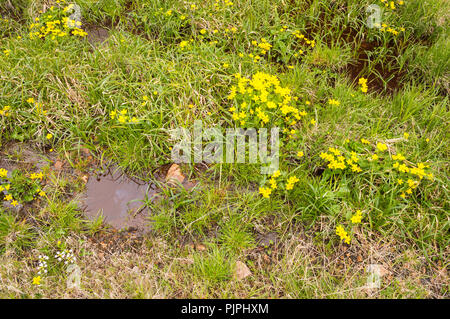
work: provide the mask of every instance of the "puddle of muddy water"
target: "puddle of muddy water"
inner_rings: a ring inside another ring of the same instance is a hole
[[[147,184],[136,181],[128,177],[121,171],[117,169],[110,169],[106,174],[100,175],[91,175],[86,185],[87,188],[84,203],[84,209],[86,216],[90,219],[95,219],[102,214],[105,223],[119,229],[141,232],[148,232],[151,228],[149,219],[150,211],[144,204],[143,200],[146,198],[152,198],[156,193],[156,187],[151,184]]]

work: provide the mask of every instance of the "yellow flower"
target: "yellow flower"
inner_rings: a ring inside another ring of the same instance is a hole
[[[333,105],[339,106],[340,104],[340,102],[338,100],[334,99],[329,99],[328,102],[328,104]]]
[[[121,115],[118,117],[118,121],[121,123],[126,123],[127,119],[127,116]]]
[[[183,49],[189,44],[189,42],[185,40],[184,40],[180,42],[179,45],[180,48]]]
[[[339,150],[335,148],[330,147],[329,150],[329,151],[335,155],[335,156],[339,156],[341,154]]]
[[[395,154],[397,155],[392,155],[392,159],[398,161],[396,160],[403,161],[407,159],[400,153]]]
[[[259,189],[259,193],[265,198],[269,198],[272,191],[271,189],[267,187],[268,188],[264,187],[260,187]]]
[[[276,189],[277,187],[276,180],[273,178],[272,177],[269,181],[270,184],[272,189]]]
[[[6,169],[0,168],[0,178],[6,178],[7,176],[8,171]]]
[[[400,164],[402,165],[398,166],[398,169],[400,172],[407,173],[411,170],[404,164]]]
[[[368,89],[367,83],[367,79],[363,78],[360,78],[358,83],[361,85],[361,90],[363,93],[367,93]]]
[[[363,78],[360,78],[358,82],[358,83],[362,85],[363,84],[367,84],[367,79]]]
[[[286,186],[286,190],[292,190],[296,182],[300,181],[299,180],[296,176],[292,176],[288,178]]]
[[[403,136],[407,141],[409,137],[409,133],[405,132],[403,135]]]
[[[138,123],[139,120],[135,117],[132,117],[130,121],[130,123]]]
[[[386,151],[388,149],[387,145],[379,142],[378,141],[377,146],[376,144],[378,150],[382,151]]]
[[[362,212],[359,210],[357,210],[355,216],[354,214],[351,218],[351,222],[354,224],[361,223],[362,217]]]
[[[408,179],[407,182],[410,188],[413,189],[417,187],[418,184],[419,183],[410,179]]]
[[[276,178],[280,176],[281,174],[279,170],[278,170],[274,172],[272,176],[274,178]]]
[[[16,200],[13,200],[11,203],[12,206],[15,207],[19,204]]]
[[[46,139],[50,140],[53,136],[51,133],[49,133],[46,135]]]
[[[366,144],[370,144],[370,143],[367,139],[361,138],[361,143]]]
[[[303,157],[304,156],[304,152],[302,151],[298,151],[297,156],[299,157]]]
[[[347,232],[344,229],[341,225],[338,225],[336,228],[336,233],[340,238],[340,240],[344,240],[347,244],[350,244],[351,239]]]
[[[34,276],[32,283],[34,285],[40,285],[41,279],[41,277],[39,276],[35,277]]]

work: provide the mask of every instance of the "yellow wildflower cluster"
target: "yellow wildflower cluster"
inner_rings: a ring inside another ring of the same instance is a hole
[[[19,204],[17,200],[14,199],[12,195],[8,193],[10,191],[11,187],[10,183],[8,181],[8,170],[4,169],[5,168],[0,168],[0,182],[7,182],[4,184],[0,184],[0,193],[4,194],[3,200],[10,203],[13,207],[15,207]]]
[[[259,193],[265,198],[270,198],[270,195],[272,191],[269,187],[260,187],[259,189]]]
[[[3,116],[8,117],[10,115],[9,110],[10,110],[10,106],[8,105],[6,106],[5,106],[1,109],[0,110],[0,116]]]
[[[391,156],[393,161],[394,159],[393,168],[399,172],[399,178],[397,178],[397,183],[401,188],[401,192],[400,197],[404,198],[408,195],[412,194],[414,189],[418,187],[423,179],[433,180],[434,177],[433,174],[426,171],[430,166],[421,162],[416,165],[412,164],[413,165],[408,166],[406,162],[406,158],[400,153],[396,154]],[[419,180],[415,180],[416,177]]]
[[[126,114],[128,113],[127,109],[124,109],[120,111],[115,110],[110,112],[110,118],[114,120],[116,118],[119,123],[124,124],[128,123],[131,124],[135,124],[139,122],[139,120],[137,117],[133,116],[134,117],[130,117]]]
[[[306,38],[300,31],[296,30],[292,32],[292,35],[298,39],[302,40],[305,43],[312,48],[316,47],[315,46],[315,40]]]
[[[397,8],[396,5],[402,6],[403,4],[404,6],[404,1],[402,0],[393,1],[385,0],[380,0],[383,4],[384,2],[385,7],[391,9],[391,10],[395,10]]]
[[[275,76],[260,72],[258,72],[251,78],[242,77],[239,73],[234,75],[237,80],[237,85],[231,86],[230,93],[226,99],[235,101],[235,106],[230,107],[230,111],[233,119],[243,126],[250,123],[257,126],[264,126],[272,120],[280,120],[283,122],[278,125],[286,124],[291,127],[296,125],[307,113],[298,109],[293,103],[298,99],[292,96],[289,88],[281,86],[279,79]]]
[[[342,239],[345,243],[350,244],[351,239],[349,235],[345,230],[342,225],[338,225],[336,228],[336,233],[340,238],[341,241]]]
[[[355,216],[354,214],[351,218],[351,222],[354,224],[362,223],[361,222],[362,218],[362,214],[361,210],[357,210]]]
[[[361,88],[360,88],[363,93],[367,93],[368,89],[367,83],[367,79],[363,78],[360,78],[358,82],[359,85],[361,85]]]
[[[251,43],[254,48],[253,52],[248,54],[248,58],[249,56],[255,63],[259,61],[262,58],[261,55],[263,56],[267,54],[273,46],[264,38],[261,38],[260,42],[253,40]],[[246,56],[242,53],[238,53],[239,57],[243,57]]]
[[[288,178],[286,186],[286,190],[292,190],[294,188],[295,182],[296,184],[299,180],[296,176],[292,176]]]
[[[265,38],[261,38],[261,42],[258,43],[257,41],[252,41],[252,45],[253,45],[259,48],[260,49],[260,53],[264,55],[265,54],[272,48],[272,46],[270,43],[269,44]]]
[[[0,178],[2,178],[6,179],[7,177],[8,171],[6,169],[0,168]]]
[[[339,106],[340,104],[340,102],[338,100],[334,99],[329,99],[328,102],[329,105],[334,105]]]
[[[277,189],[278,187],[276,179],[281,176],[281,172],[278,170],[274,172],[269,180],[270,187],[260,187],[259,189],[259,193],[265,198],[269,198],[272,191],[273,190]]]
[[[376,149],[383,152],[386,151],[388,149],[387,145],[383,143],[379,142],[378,142],[376,146],[378,148]]]
[[[282,182],[281,184],[276,184],[281,182],[278,180],[281,175],[281,174],[280,170],[278,170],[273,173],[268,181],[269,186],[260,187],[259,189],[259,193],[265,198],[269,198],[273,191],[277,189],[284,188],[282,187],[277,187],[280,185],[282,186]],[[295,176],[290,176],[286,181],[286,183],[284,187],[285,190],[291,190],[293,189],[295,184],[299,181],[299,178]]]
[[[188,40],[190,41],[185,40],[181,41],[178,46],[180,46],[178,47],[182,50],[188,49],[190,45],[191,42],[193,42],[193,39]]]
[[[11,174],[8,174],[8,170],[0,167],[0,195],[3,194],[3,196],[0,196],[3,200],[3,201],[8,202],[11,206],[15,207],[19,205],[19,197],[21,201],[28,202],[34,199],[36,195],[42,196],[46,196],[45,192],[41,190],[40,185],[45,175],[41,172],[36,173],[32,173],[28,175],[23,175],[17,170],[12,171]]]
[[[40,173],[31,173],[29,177],[31,177],[29,178],[33,180],[37,179],[42,180],[44,176],[42,172],[38,172]]]
[[[88,36],[87,34],[81,27],[82,23],[79,21],[70,20],[68,16],[72,10],[74,5],[70,4],[63,9],[52,7],[47,11],[43,13],[40,17],[36,17],[34,21],[30,26],[29,38],[49,38],[53,40],[58,38],[65,37],[72,35],[82,37]]]
[[[149,97],[146,95],[145,94],[142,98],[141,106],[145,106],[149,101]],[[158,90],[157,92],[156,90],[152,92],[152,96],[157,96],[158,94]]]
[[[361,167],[357,164],[359,160],[359,158],[356,152],[352,151],[346,156],[341,153],[342,152],[335,148],[329,148],[329,153],[325,152],[321,152],[319,156],[328,163],[328,168],[335,170],[344,170],[349,167],[353,172],[360,172],[362,171]]]
[[[157,17],[161,17],[165,19],[171,20],[172,19],[177,19],[181,21],[182,21],[182,25],[185,25],[189,20],[187,17],[187,15],[172,9],[167,9],[167,10],[161,7],[159,9],[154,12],[154,16]]]
[[[44,108],[43,103],[36,102],[34,99],[35,98],[29,97],[26,102],[35,106],[35,111],[37,115],[47,115],[47,112],[49,111],[44,110]]]
[[[198,38],[202,40],[206,37],[211,45],[214,45],[218,43],[220,38],[218,35],[220,31],[217,29],[209,30],[204,28],[199,31],[200,35],[201,34]],[[238,31],[237,27],[224,28],[220,35],[224,37],[229,40],[233,37],[233,35],[237,33]],[[240,57],[244,57],[244,54],[240,54],[239,53]]]
[[[339,239],[345,242],[345,243],[350,245],[351,239],[350,235],[349,234],[344,228],[342,225],[338,225],[336,228],[336,234],[341,238]],[[361,210],[357,210],[356,213],[351,216],[350,220],[352,224],[360,224],[363,218],[363,215]]]
[[[400,197],[404,198],[408,195],[413,193],[413,190],[417,188],[423,179],[433,180],[433,174],[428,171],[430,165],[423,163],[414,164],[408,161],[403,154],[392,149],[393,153],[390,158],[385,154],[389,148],[385,143],[378,142],[376,145],[372,146],[376,153],[372,153],[366,149],[366,154],[358,154],[354,151],[342,150],[335,148],[329,148],[327,152],[321,152],[319,157],[327,163],[327,168],[334,170],[339,170],[342,172],[349,168],[353,172],[362,172],[363,168],[379,169],[392,177],[389,179],[394,181],[393,187],[400,192]],[[359,150],[363,144],[371,145],[370,141],[362,138],[360,144],[356,146]]]
[[[399,32],[403,32],[406,30],[403,27],[399,28],[399,31],[393,28],[388,26],[387,24],[383,23],[381,26],[380,31],[383,32],[387,32],[392,34],[395,35],[395,36],[399,34]]]
[[[214,8],[216,11],[222,9],[229,7],[233,7],[234,3],[230,0],[215,0],[214,7]]]

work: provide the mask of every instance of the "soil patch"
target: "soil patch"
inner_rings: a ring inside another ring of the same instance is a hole
[[[94,46],[103,43],[109,36],[109,30],[106,28],[100,26],[92,25],[86,25],[84,30],[88,33],[87,38],[90,44]]]

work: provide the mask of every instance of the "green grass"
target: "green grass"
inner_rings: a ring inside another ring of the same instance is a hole
[[[11,0],[0,3],[0,110],[10,105],[9,116],[0,115],[0,165],[16,165],[24,174],[37,172],[36,162],[11,146],[32,147],[40,156],[49,158],[44,167],[46,198],[34,200],[19,213],[0,206],[0,255],[5,266],[0,272],[0,296],[9,298],[60,297],[71,296],[148,298],[152,297],[333,298],[439,298],[448,297],[449,195],[449,71],[448,2],[409,0],[395,10],[383,9],[383,22],[398,31],[398,35],[366,27],[366,6],[382,1],[350,0],[346,1],[300,0],[291,1],[241,0],[228,7],[225,1],[188,2],[153,0],[77,0],[82,10],[83,27],[90,35],[86,38],[71,36],[56,40],[29,38],[30,24],[57,1],[48,0]],[[113,231],[102,226],[101,221],[87,222],[79,206],[84,188],[83,175],[93,167],[82,155],[82,149],[89,149],[95,163],[115,162],[131,175],[149,179],[154,171],[171,161],[171,129],[193,126],[195,120],[202,120],[204,126],[236,127],[229,108],[234,102],[227,99],[232,85],[236,85],[235,72],[249,78],[261,71],[276,76],[298,101],[297,106],[308,113],[303,124],[297,124],[296,138],[283,137],[280,157],[281,182],[294,175],[300,179],[291,191],[283,189],[283,181],[267,200],[258,193],[258,188],[269,185],[270,176],[261,175],[259,164],[211,164],[205,169],[183,164],[183,174],[199,182],[193,192],[161,186],[160,198],[147,204],[151,207],[154,233],[135,244],[124,240],[123,248],[103,248],[101,236],[116,236]],[[58,266],[39,286],[32,285],[38,254],[54,254],[60,241],[75,251],[83,274],[82,292],[66,291],[66,268]],[[406,201],[401,198],[397,179],[402,176],[391,167],[390,155],[400,152],[411,163],[427,163],[434,180],[425,180]],[[381,162],[361,164],[362,173],[340,173],[326,168],[319,155],[332,147],[356,151],[362,159],[376,153],[384,157]],[[369,292],[361,289],[366,279],[365,267],[372,263],[383,264],[391,274],[379,291]],[[234,265],[238,260],[246,263],[253,275],[242,281],[233,279]],[[257,63],[248,54],[258,54],[254,42],[264,38],[273,46]],[[350,247],[340,241],[334,230],[341,223],[353,238]],[[137,124],[120,123],[110,112],[127,110],[127,116],[139,119]],[[259,237],[275,232],[280,240],[267,248],[260,245]],[[314,48],[291,35],[296,29],[315,42]],[[357,210],[363,211],[363,223],[353,226],[350,220]],[[68,171],[58,171],[53,165],[56,159],[65,160]],[[358,81],[361,76],[368,79],[368,93],[362,93]],[[377,142],[386,143],[389,153],[376,152]],[[98,29],[107,30],[107,37],[95,40]],[[141,261],[153,266],[146,269],[134,269]],[[29,98],[43,104],[44,113]],[[182,41],[190,43],[184,50],[179,47]],[[329,99],[339,100],[339,105],[329,104]],[[105,271],[97,271],[103,263],[107,263]],[[405,278],[400,267],[409,268]],[[347,259],[362,256],[358,263]],[[369,140],[370,145],[360,143],[362,138]],[[27,182],[14,181],[25,188]],[[133,245],[140,245],[140,255]],[[206,249],[196,249],[199,243]]]

